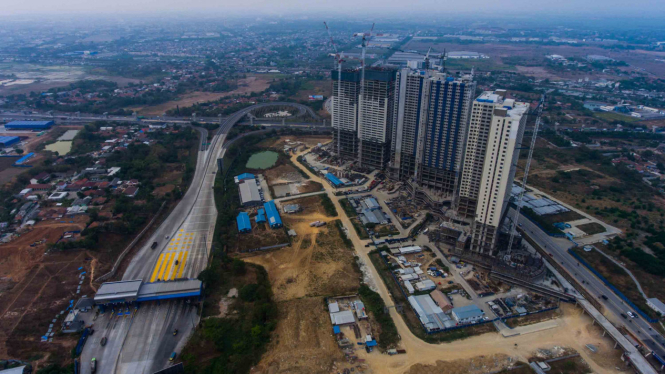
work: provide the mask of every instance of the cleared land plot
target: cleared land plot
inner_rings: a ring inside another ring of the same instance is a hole
[[[297,213],[282,216],[285,225],[295,230],[298,234],[290,247],[244,259],[246,261],[263,266],[267,271],[273,290],[274,298],[278,303],[279,314],[277,326],[267,351],[253,371],[257,373],[323,373],[336,372],[337,368],[345,365],[344,355],[336,344],[323,296],[351,294],[357,292],[360,282],[360,273],[355,262],[354,253],[345,246],[336,225],[336,220],[327,217],[318,196],[292,200],[293,203],[301,204],[303,210]],[[323,221],[328,225],[320,227],[310,227],[310,222]]]
[[[144,107],[132,108],[142,115],[161,115],[169,110],[179,107],[186,107],[191,106],[197,103],[215,101],[228,96],[239,95],[243,95],[254,92],[259,92],[263,91],[269,87],[269,80],[264,77],[249,77],[247,78],[238,80],[238,88],[232,91],[219,93],[215,92],[202,92],[198,91],[185,94],[176,100],[171,101],[157,105]]]
[[[563,213],[544,215],[540,216],[546,223],[552,224],[560,222],[567,222],[577,220],[585,217],[574,211],[569,211]]]
[[[285,247],[279,250],[268,253],[246,258],[245,261],[261,265],[267,270],[275,295],[275,300],[281,301],[310,296],[342,295],[355,292],[359,286],[359,273],[355,264],[354,254],[346,248],[334,223],[321,212],[309,213],[305,211],[297,214],[283,216],[284,222],[298,234],[290,247]],[[327,221],[328,225],[321,227],[310,227],[309,223],[316,221]]]
[[[589,223],[577,226],[576,227],[584,232],[589,235],[592,235],[606,232],[606,230],[604,226],[596,222],[592,222],[590,223]]]
[[[322,297],[312,297],[314,298],[295,299],[278,303],[278,320],[276,328],[272,335],[272,339],[267,351],[254,369],[253,373],[269,373],[273,374],[290,373],[300,374],[337,372],[334,369],[335,364],[344,360],[344,355],[337,345],[332,332],[332,326]]]
[[[505,320],[506,325],[512,328],[533,324],[549,320],[560,317],[561,313],[559,309],[555,309],[550,311],[528,315],[526,316],[513,318]]]
[[[70,300],[75,300],[82,295],[95,294],[89,278],[94,274],[94,261],[86,251],[69,251],[50,255],[42,262],[30,269],[30,274],[11,289],[0,296],[0,351],[0,355],[12,357],[28,357],[37,352],[51,353],[58,362],[66,360],[72,347],[76,344],[76,336],[56,334],[52,343],[46,344],[40,342],[40,337],[46,333],[53,318],[68,307]],[[88,272],[80,294],[76,294],[79,281],[78,275],[84,271]],[[56,322],[53,331],[58,333],[64,314]],[[83,266],[83,270],[77,269]]]

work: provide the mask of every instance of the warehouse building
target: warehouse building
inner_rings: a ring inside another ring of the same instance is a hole
[[[329,173],[325,174],[325,177],[333,187],[337,188],[339,187],[343,187],[344,185],[344,183],[332,173]]]
[[[276,207],[274,201],[271,201],[264,203],[264,208],[267,216],[267,220],[271,228],[275,229],[276,228],[281,228],[283,225],[282,221],[277,208]]]
[[[54,121],[12,121],[4,125],[6,129],[27,130],[43,130],[50,129],[54,125]]]
[[[473,323],[483,319],[485,313],[479,308],[475,305],[468,305],[466,306],[452,309],[452,315],[455,320],[460,324],[467,323]]]
[[[249,217],[247,213],[245,212],[241,212],[237,217],[237,223],[238,229],[240,233],[246,233],[251,232],[251,225]]]
[[[409,296],[408,300],[412,307],[415,311],[423,325],[428,332],[442,330],[454,326],[454,324],[441,308],[435,304],[432,298],[428,295],[421,295],[417,296]]]
[[[20,141],[20,138],[16,136],[0,136],[0,146],[7,147]]]
[[[250,178],[252,179],[245,179],[240,182],[238,186],[239,187],[240,199],[242,206],[257,206],[262,204],[262,199],[261,195],[256,179]]]

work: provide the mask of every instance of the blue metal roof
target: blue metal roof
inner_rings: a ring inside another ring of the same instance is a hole
[[[17,136],[0,136],[0,144],[7,145],[13,144],[19,142],[20,140],[21,139]]]
[[[278,228],[283,226],[282,221],[278,211],[273,200],[264,203],[264,208],[267,214],[268,222],[272,228]]]
[[[23,163],[35,155],[31,152],[21,158],[14,163],[19,165]]]
[[[336,334],[340,333],[341,331],[339,326],[333,326],[333,332]]]
[[[331,173],[328,173],[324,176],[335,186],[340,186],[344,184],[344,183],[339,180],[336,176]]]
[[[54,121],[12,121],[6,124],[5,123],[5,128],[35,128],[44,129],[49,128],[54,125]]]
[[[251,231],[251,225],[249,217],[247,213],[246,212],[242,212],[238,215],[237,219],[237,223],[238,229],[241,232],[247,232]]]
[[[253,174],[249,173],[244,173],[235,177],[236,184],[237,183],[246,179],[254,179],[255,177]]]
[[[264,209],[259,209],[257,213],[257,215],[255,219],[256,223],[262,223],[266,222],[265,211]]]

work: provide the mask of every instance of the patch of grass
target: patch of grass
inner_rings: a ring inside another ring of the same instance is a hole
[[[380,348],[385,351],[385,350],[396,346],[400,339],[397,329],[392,318],[389,313],[383,300],[380,295],[372,290],[367,285],[363,284],[359,288],[358,292],[363,302],[366,306],[368,311],[373,314],[374,317],[380,326],[380,332],[377,340]]]
[[[601,119],[609,121],[618,121],[631,122],[635,122],[639,121],[639,118],[612,112],[594,112],[594,116]]]
[[[231,306],[230,317],[218,318],[214,317],[203,320],[201,329],[197,329],[180,356],[184,364],[186,373],[247,373],[260,359],[270,339],[270,335],[275,326],[277,315],[277,307],[272,298],[272,291],[267,273],[263,267],[252,264],[246,264],[238,259],[230,260],[227,256],[224,261],[216,260],[198,277],[206,284],[206,293],[216,293],[225,292],[232,285],[239,289],[239,296]]]
[[[594,250],[587,252],[580,248],[573,248],[573,251],[582,258],[607,280],[613,284],[619,291],[644,312],[653,318],[657,318],[654,311],[647,305],[645,300],[641,294],[632,278],[619,266],[598,252]]]
[[[323,207],[329,217],[337,217],[338,215],[337,210],[334,204],[330,198],[327,194],[321,194],[317,196],[319,196]]]
[[[592,222],[590,223],[589,223],[577,226],[577,228],[585,232],[586,234],[591,235],[607,232],[604,226],[596,222]]]
[[[357,234],[361,240],[369,239],[369,237],[367,233],[362,226],[360,222],[356,219],[351,219],[351,221]]]
[[[351,205],[347,197],[343,199],[340,199],[339,202],[346,214],[349,218],[352,218],[357,216],[357,212],[355,210]]]
[[[335,220],[334,223],[339,233],[339,234],[343,241],[346,247],[351,250],[354,250],[354,246],[352,242],[348,237],[346,233],[343,228],[342,222],[339,220]]]

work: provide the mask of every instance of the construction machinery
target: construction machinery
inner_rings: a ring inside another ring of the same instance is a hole
[[[541,118],[544,107],[546,96],[542,94],[538,105],[535,110],[536,114],[536,118],[532,135],[527,159],[526,161],[522,183],[522,188],[517,198],[515,211],[510,228],[510,237],[507,249],[507,256],[510,256],[518,222],[524,195],[526,191],[527,181],[530,167],[536,142],[538,132],[541,121]]]

